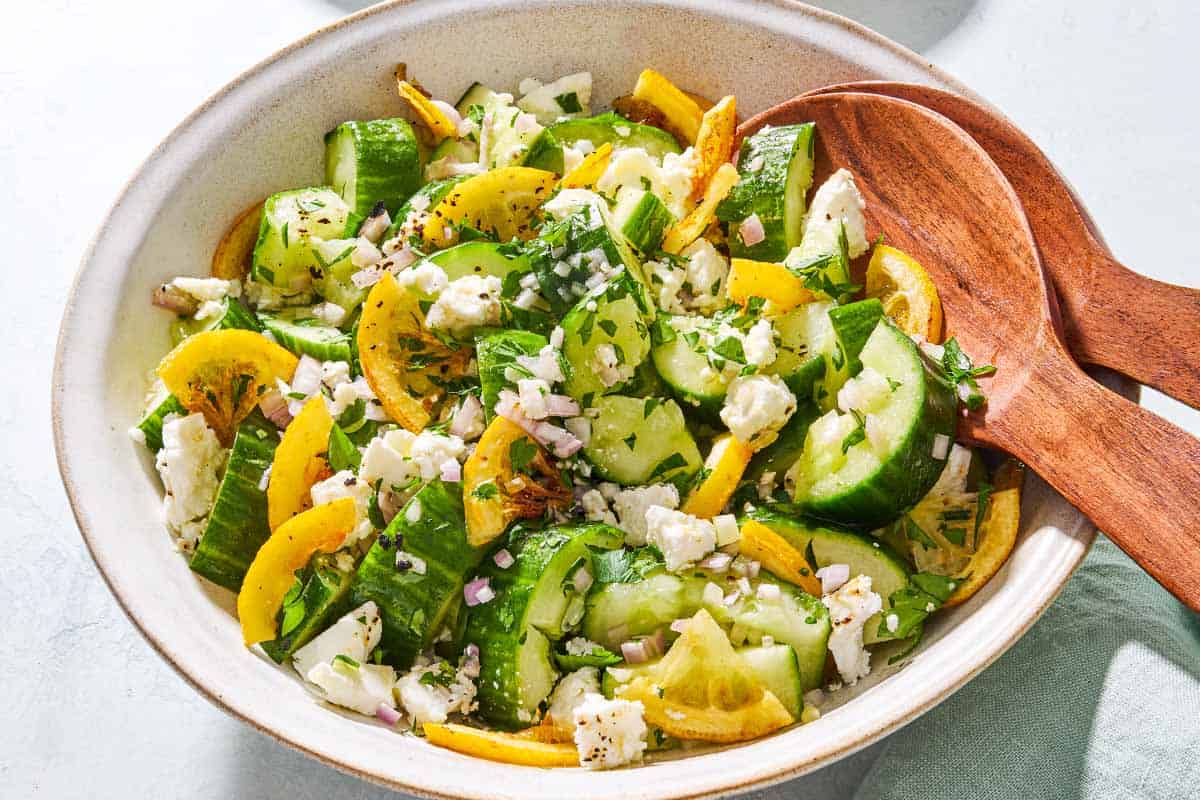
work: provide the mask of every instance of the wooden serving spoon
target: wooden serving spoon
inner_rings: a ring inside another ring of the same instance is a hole
[[[1128,269],[1113,259],[1067,182],[1044,153],[1029,138],[999,112],[961,96],[935,88],[901,82],[869,81],[826,86],[805,95],[853,92],[877,94],[906,100],[936,111],[963,129],[984,149],[1008,179],[1022,205],[1058,299],[1066,344],[1078,361],[1108,367],[1196,408],[1200,408],[1200,290],[1159,282]]]
[[[1091,519],[1164,586],[1194,610],[1200,606],[1200,441],[1159,417],[1105,389],[1084,374],[1062,344],[1056,329],[1053,293],[1046,280],[1030,229],[1013,189],[986,153],[958,127],[923,106],[879,95],[844,93],[794,98],[750,119],[738,129],[742,137],[762,127],[812,121],[817,125],[817,178],[843,166],[853,173],[864,196],[870,237],[886,232],[887,240],[921,261],[938,287],[948,330],[977,362],[995,364],[997,373],[980,381],[989,403],[981,410],[963,416],[959,435],[969,441],[1006,450],[1025,462]]]

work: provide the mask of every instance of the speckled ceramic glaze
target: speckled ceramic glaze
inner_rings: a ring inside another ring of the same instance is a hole
[[[372,720],[339,713],[315,700],[294,676],[242,647],[231,594],[193,576],[159,521],[160,491],[148,454],[125,433],[139,412],[148,374],[169,346],[164,316],[147,302],[152,286],[176,274],[204,274],[223,229],[243,207],[273,191],[320,182],[324,132],[343,120],[393,115],[401,110],[390,75],[400,60],[438,96],[454,98],[474,80],[510,89],[526,76],[545,78],[591,69],[599,102],[628,91],[642,67],[654,66],[692,90],[713,97],[735,92],[744,114],[820,85],[863,78],[909,81],[968,91],[909,51],[841,18],[794,3],[721,0],[638,2],[434,0],[384,3],[314,34],[244,74],[197,110],[153,152],[113,207],[86,255],[63,318],[53,390],[55,433],[62,475],[87,545],[121,605],[157,650],[209,699],[278,740],[342,769],[415,794],[443,797],[549,799],[694,797],[733,792],[798,775],[845,756],[908,722],[952,693],[1009,647],[1045,609],[1079,563],[1095,532],[1086,520],[1036,478],[1028,481],[1020,546],[999,576],[967,604],[937,618],[912,663],[891,675],[880,669],[816,722],[754,742],[604,773],[567,769],[548,771],[489,763],[433,747],[419,738],[398,735]]]

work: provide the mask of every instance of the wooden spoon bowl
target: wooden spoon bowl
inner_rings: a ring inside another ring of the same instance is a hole
[[[816,122],[818,178],[844,166],[852,172],[866,200],[869,237],[880,235],[921,262],[939,289],[949,335],[953,335],[976,362],[996,365],[996,375],[980,381],[989,401],[982,410],[964,415],[959,434],[965,440],[1006,450],[1021,459],[1088,516],[1160,582],[1194,610],[1200,607],[1200,443],[1177,427],[1101,387],[1081,371],[1060,340],[1054,295],[1048,284],[1028,222],[1010,184],[987,154],[957,126],[922,106],[881,95],[840,93],[794,98],[754,117],[738,128],[743,137],[767,125]]]

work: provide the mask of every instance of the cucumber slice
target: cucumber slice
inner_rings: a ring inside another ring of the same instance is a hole
[[[280,192],[265,200],[259,231],[252,258],[252,277],[256,281],[294,292],[306,289],[311,283],[310,269],[320,266],[313,252],[312,239],[335,240],[352,234],[359,224],[349,205],[333,189],[318,187]]]
[[[596,285],[594,275],[615,273],[623,267],[641,283],[646,284],[640,263],[623,236],[612,228],[607,214],[595,205],[584,205],[561,220],[545,224],[536,238],[525,245],[530,265],[536,275],[543,295],[556,315],[563,315]]]
[[[757,483],[764,473],[774,472],[777,481],[782,481],[784,475],[801,456],[809,427],[821,416],[821,411],[812,400],[803,400],[798,403],[797,409],[779,433],[775,441],[755,454],[748,465],[743,479]]]
[[[696,443],[688,429],[682,412],[674,400],[658,398],[642,398],[614,395],[601,398],[594,405],[598,415],[592,420],[592,436],[582,452],[602,477],[627,486],[666,482],[686,483],[702,466],[702,460]]]
[[[148,403],[146,411],[135,427],[142,432],[147,449],[156,454],[163,447],[162,436],[162,431],[164,419],[167,415],[173,414],[185,416],[189,413],[174,395],[170,394],[159,379],[155,384],[154,392]]]
[[[351,587],[351,604],[355,607],[369,600],[376,602],[382,611],[384,661],[399,669],[407,669],[418,654],[430,647],[446,621],[450,620],[463,589],[466,575],[475,568],[484,553],[468,544],[460,485],[434,481],[422,488],[396,516],[371,547],[358,568]],[[401,566],[396,562],[401,549],[405,555]]]
[[[882,597],[884,609],[868,621],[864,627],[864,642],[869,643],[881,641],[892,637],[879,635],[879,620],[891,612],[891,595],[908,585],[911,571],[904,559],[888,546],[871,536],[850,531],[823,526],[819,523],[805,520],[779,513],[769,508],[762,508],[750,513],[749,517],[762,523],[786,540],[800,552],[815,560],[815,566],[819,568],[834,564],[848,564],[851,576],[866,575],[872,579],[872,590]]]
[[[811,425],[803,455],[787,475],[790,492],[803,510],[819,518],[866,528],[883,527],[921,499],[935,484],[947,458],[934,456],[935,441],[951,441],[955,431],[956,395],[939,367],[927,359],[909,337],[885,319],[880,321],[861,352],[862,363],[888,380],[891,391],[886,390],[859,411],[874,417],[877,445],[864,436],[854,416],[833,411]]]
[[[846,360],[846,369],[850,376],[857,375],[862,369],[860,354],[867,340],[885,314],[881,303],[876,297],[830,308],[828,314],[834,331],[838,339],[842,353]]]
[[[326,151],[325,182],[336,189],[355,215],[365,218],[378,202],[383,202],[389,213],[395,213],[422,183],[421,161],[413,128],[407,120],[397,118],[366,121],[350,121],[340,124],[325,136]]]
[[[783,583],[776,583],[780,588],[780,598],[776,600],[761,600],[756,597],[740,598],[728,611],[728,621],[733,630],[743,632],[752,644],[760,644],[763,636],[770,636],[778,643],[790,645],[796,654],[802,692],[821,686],[827,654],[828,640],[832,627],[828,611],[820,600]],[[724,622],[720,609],[710,609],[716,619]],[[768,576],[761,578],[760,583],[773,583]]]
[[[613,211],[614,225],[631,245],[643,254],[651,253],[657,250],[663,239],[666,229],[676,221],[674,217],[660,198],[652,192],[641,190],[623,190]]]
[[[524,165],[552,171],[561,174],[564,169],[563,148],[572,146],[581,141],[589,141],[595,148],[607,142],[613,144],[614,148],[643,148],[651,155],[660,159],[667,153],[680,153],[681,149],[673,136],[663,130],[647,125],[631,122],[612,111],[589,118],[562,121],[546,127],[532,143],[525,156]]]
[[[450,281],[471,275],[488,275],[497,277],[503,280],[512,273],[518,275],[530,271],[529,259],[522,252],[511,245],[479,240],[475,240],[456,245],[427,257],[428,261],[441,267]]]
[[[419,235],[423,229],[423,225],[416,227],[408,224],[411,217],[427,212],[432,209],[458,184],[470,177],[463,175],[432,181],[421,186],[394,215],[392,224],[385,233],[382,240],[385,242],[399,235],[403,232],[407,235]]]
[[[611,526],[592,524],[541,530],[517,529],[509,538],[507,547],[515,562],[504,570],[487,560],[479,573],[489,579],[495,598],[469,609],[464,639],[479,646],[481,673],[477,681],[480,717],[505,730],[526,727],[535,721],[538,707],[551,691],[558,676],[551,657],[550,639],[558,639],[577,624],[584,611],[584,601],[574,589],[574,577],[581,568],[591,573],[593,549],[608,550],[620,547],[624,534]]]
[[[190,563],[191,570],[224,587],[238,592],[248,568],[259,548],[271,534],[267,519],[266,488],[260,488],[263,474],[271,464],[279,438],[277,429],[258,414],[254,414],[239,426],[213,508]]]
[[[340,361],[351,362],[353,357],[351,334],[325,324],[313,317],[309,308],[295,308],[269,313],[260,313],[259,317],[264,327],[280,345],[297,355],[308,355],[322,361]]]
[[[494,410],[500,391],[505,388],[515,389],[516,383],[508,379],[507,374],[511,368],[525,372],[517,363],[518,356],[536,356],[548,343],[548,338],[532,331],[512,330],[485,335],[476,338],[476,353],[481,389],[481,400],[486,421],[490,422],[494,416]]]
[[[651,354],[654,366],[675,397],[682,402],[703,409],[711,419],[719,413],[729,386],[722,373],[711,368],[702,339],[697,332],[682,333],[672,325],[669,318],[660,317],[660,328],[675,332],[674,338],[653,347]],[[682,317],[685,319],[707,325],[707,321],[694,317]]]
[[[344,568],[343,562],[350,557],[346,554],[319,554],[314,556],[301,579],[301,590],[293,605],[285,604],[280,613],[280,638],[260,644],[264,651],[277,663],[282,663],[301,647],[328,627],[349,610],[348,600],[355,570]],[[289,616],[292,612],[299,615],[299,620],[289,627]]]
[[[592,87],[592,76],[587,71],[563,76],[552,82],[539,85],[516,101],[516,106],[526,113],[534,114],[540,124],[551,124],[565,117],[576,118],[590,114],[590,102]]]
[[[846,361],[828,312],[837,306],[832,302],[818,301],[802,305],[775,319],[775,329],[779,339],[776,359],[765,371],[780,376],[799,399],[814,398],[823,410],[828,410],[836,404],[836,393],[849,375]]]
[[[470,107],[477,104],[487,111],[511,103],[512,95],[498,93],[481,83],[475,81],[464,93],[455,104],[456,109],[465,119],[470,112]]]
[[[170,333],[173,344],[177,345],[190,336],[204,331],[224,329],[241,329],[261,332],[263,328],[254,314],[239,299],[227,297],[219,301],[223,307],[221,312],[199,320],[189,317],[181,317],[171,322]]]
[[[433,149],[429,157],[429,162],[432,163],[446,158],[459,163],[470,163],[478,160],[478,144],[468,139],[446,138]]]
[[[646,359],[636,368],[634,376],[622,390],[625,395],[640,398],[663,397],[670,393],[667,385],[661,377],[650,359]]]
[[[645,361],[650,352],[650,339],[648,323],[652,317],[652,307],[641,284],[625,269],[607,283],[589,292],[562,320],[563,336],[562,355],[569,369],[562,389],[587,408],[602,394],[620,392],[636,374],[637,367]]]
[[[309,273],[312,278],[313,287],[322,298],[338,305],[347,310],[356,308],[361,305],[369,289],[356,286],[350,278],[360,269],[353,262],[351,256],[359,243],[359,239],[333,239],[315,243],[312,249],[312,255],[318,266],[310,268]]]
[[[738,160],[739,180],[717,210],[717,218],[728,225],[728,243],[731,256],[773,262],[783,261],[792,248],[800,244],[805,208],[805,196],[812,182],[815,126],[811,123],[767,128],[743,140]],[[741,223],[755,214],[762,224],[765,238],[753,246],[745,245],[740,232]]]

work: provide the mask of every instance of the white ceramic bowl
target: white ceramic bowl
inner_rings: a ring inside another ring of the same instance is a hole
[[[865,746],[939,703],[995,659],[1033,623],[1068,579],[1095,535],[1091,524],[1036,478],[1028,483],[1020,545],[1004,571],[969,603],[937,618],[912,663],[890,676],[880,669],[817,722],[752,743],[612,772],[541,771],[472,759],[387,730],[369,719],[340,714],[314,700],[295,677],[243,648],[229,593],[200,581],[188,570],[159,521],[160,492],[147,453],[125,433],[140,409],[147,374],[169,347],[163,314],[148,303],[151,286],[177,274],[205,274],[214,245],[237,212],[272,191],[319,182],[322,172],[322,134],[342,120],[392,115],[400,109],[390,74],[400,60],[438,96],[453,98],[475,79],[505,88],[530,75],[544,79],[587,68],[594,73],[599,102],[628,91],[642,67],[654,66],[693,90],[713,97],[734,91],[744,114],[820,85],[858,79],[907,80],[970,92],[904,48],[839,17],[791,2],[726,0],[636,2],[439,0],[389,3],[362,12],[300,41],[238,78],[186,119],[150,156],[120,196],[84,258],[62,322],[53,392],[56,441],[62,476],[85,541],[120,604],[156,649],[208,698],[278,740],[364,778],[423,795],[480,798],[679,798],[730,792],[803,774]]]

